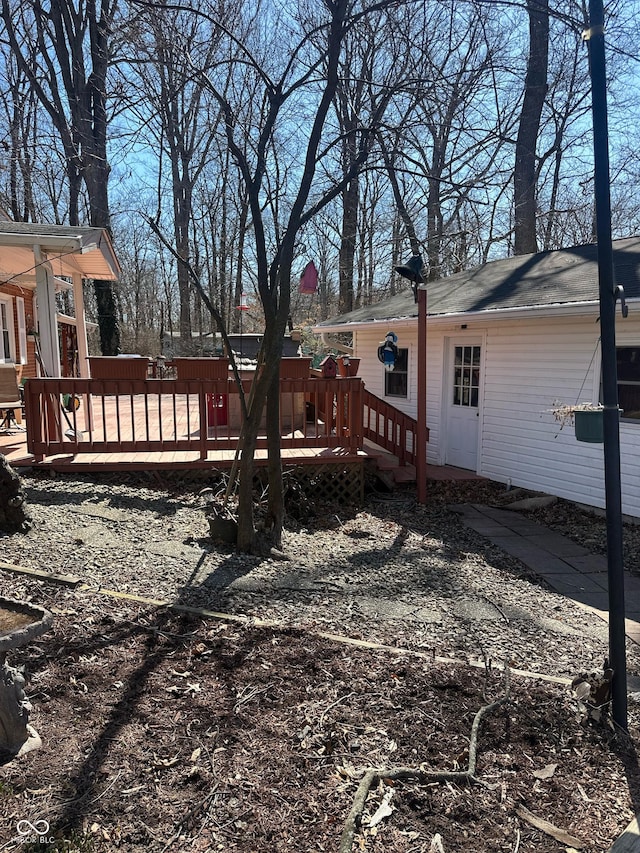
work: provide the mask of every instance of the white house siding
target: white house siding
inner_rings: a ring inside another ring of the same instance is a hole
[[[560,425],[550,411],[556,402],[567,404],[593,401],[598,392],[599,352],[595,355],[599,328],[592,318],[577,318],[564,322],[560,319],[522,320],[498,323],[488,328],[485,361],[480,473],[490,478],[599,506],[604,502],[603,487],[602,446],[577,442],[572,424]]]
[[[429,322],[427,352],[427,421],[430,431],[428,462],[442,465],[445,448],[441,425],[444,417],[443,374],[447,337],[483,338],[483,364],[480,421],[480,451],[477,472],[493,480],[540,491],[597,507],[604,507],[603,445],[576,442],[573,424],[559,425],[550,411],[556,401],[569,404],[597,400],[600,370],[599,327],[595,317],[537,316],[488,320],[466,316],[466,329],[439,321]],[[640,423],[621,423],[621,465],[624,514],[640,517]],[[387,329],[359,328],[354,339],[355,354],[361,358],[360,373],[368,389],[378,396],[384,397],[384,371],[376,356],[377,348]],[[389,402],[411,415],[416,416],[417,324],[388,323],[398,336],[398,346],[409,346],[409,399],[389,398]],[[618,345],[640,344],[640,318],[630,313],[629,318],[618,322],[617,339]]]

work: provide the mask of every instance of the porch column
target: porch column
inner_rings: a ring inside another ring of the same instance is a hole
[[[33,246],[35,264],[38,329],[38,342],[45,373],[50,377],[57,377],[61,376],[61,370],[56,313],[54,277],[50,264],[42,253],[39,245]]]
[[[80,377],[84,379],[90,378],[88,355],[88,345],[83,286],[83,277],[75,272],[72,276],[74,308],[74,313],[76,321],[76,332],[78,352],[78,365]],[[85,431],[91,431],[93,427],[93,419],[92,400],[90,394],[84,394],[84,425]]]
[[[89,378],[88,347],[86,320],[83,293],[83,280],[81,275],[74,273],[72,277],[74,306],[75,315],[78,352],[78,362],[80,378]]]

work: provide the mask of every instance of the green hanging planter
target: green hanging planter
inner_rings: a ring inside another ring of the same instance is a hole
[[[574,412],[575,426],[575,436],[578,441],[590,443],[603,443],[604,439],[603,416],[603,409],[595,409],[593,410],[578,410]]]

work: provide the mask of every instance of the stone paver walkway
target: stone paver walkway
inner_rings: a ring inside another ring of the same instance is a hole
[[[507,553],[519,559],[540,577],[546,581],[552,589],[593,610],[604,620],[608,621],[608,587],[607,556],[595,555],[577,543],[521,515],[516,511],[477,504],[456,506],[466,524]],[[640,577],[625,572],[625,629],[628,638],[640,644]]]

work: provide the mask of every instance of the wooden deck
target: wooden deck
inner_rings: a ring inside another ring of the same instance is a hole
[[[27,419],[7,432],[0,430],[0,451],[15,468],[27,467],[64,472],[105,472],[133,470],[181,470],[229,468],[235,458],[239,432],[234,421],[239,399],[222,401],[221,393],[234,394],[233,383],[151,381],[61,380],[30,380],[27,386]],[[369,459],[399,484],[416,482],[414,421],[366,392],[359,379],[313,380],[283,380],[281,384],[282,432],[282,459],[285,466],[322,466],[360,464]],[[445,466],[427,466],[427,479],[476,479],[475,473]],[[76,394],[80,400],[79,410],[64,413],[60,404],[64,394]],[[262,434],[254,457],[257,465],[267,464],[266,438]]]
[[[0,433],[0,451],[14,467],[30,467],[65,472],[104,472],[130,470],[179,470],[229,468],[235,458],[239,439],[239,395],[233,383],[225,381],[35,379],[26,383],[26,421]],[[398,483],[415,483],[415,421],[369,393],[357,377],[329,380],[314,378],[281,381],[281,456],[285,466],[358,466],[369,460]],[[474,479],[475,473],[445,466],[428,466],[427,479]],[[254,458],[257,466],[267,463],[266,435],[261,427]],[[76,395],[80,402],[78,410],[65,411],[61,404],[66,395]]]
[[[76,471],[230,467],[235,457],[239,440],[240,400],[235,383],[225,381],[35,379],[26,383],[26,432],[14,427],[12,434],[0,433],[0,450],[13,465]],[[369,455],[362,450],[362,384],[359,379],[333,380],[281,380],[281,428],[282,458],[285,464],[313,465],[362,461]],[[262,423],[254,459],[258,466],[267,462],[267,440]],[[81,401],[78,410],[63,410],[62,402],[69,394]]]
[[[215,450],[207,452],[206,458],[202,459],[197,451],[102,452],[75,454],[71,452],[55,454],[39,461],[27,450],[26,431],[10,433],[0,432],[0,452],[14,468],[28,467],[63,472],[105,472],[125,470],[155,470],[207,468],[229,468],[235,456],[235,450]],[[286,465],[308,465],[361,460],[374,457],[376,454],[362,450],[352,454],[341,448],[296,448],[298,449],[283,449],[281,456]],[[267,450],[256,450],[255,459],[257,465],[267,464]]]

